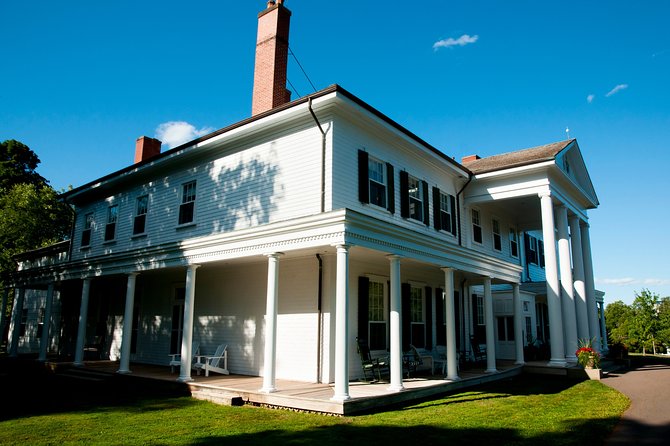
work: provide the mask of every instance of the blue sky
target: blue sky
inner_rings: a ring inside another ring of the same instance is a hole
[[[293,12],[289,45],[318,90],[336,82],[454,158],[475,153],[485,156],[566,139],[566,126],[579,143],[602,205],[589,215],[597,287],[606,292],[606,301],[632,302],[635,292],[647,288],[662,296],[670,296],[670,26],[670,2],[660,1],[498,1],[445,1],[399,2],[286,0],[286,6]],[[133,163],[135,138],[143,135],[159,137],[165,142],[191,137],[232,124],[250,115],[257,13],[266,6],[263,0],[178,2],[122,1],[112,2],[0,1],[0,56],[0,139],[18,139],[31,147],[43,161],[38,170],[57,189],[80,185]],[[288,72],[294,99],[314,91],[293,58]]]

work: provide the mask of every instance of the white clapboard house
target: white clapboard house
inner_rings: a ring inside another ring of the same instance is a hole
[[[179,381],[190,381],[194,342],[206,353],[226,343],[230,373],[263,377],[263,391],[273,392],[277,378],[334,384],[336,401],[349,398],[349,381],[363,377],[355,339],[366,339],[373,353],[389,355],[391,389],[403,389],[402,355],[411,345],[424,350],[445,346],[448,379],[458,378],[458,361],[472,360],[472,343],[486,345],[488,372],[496,372],[496,358],[524,362],[524,346],[534,342],[548,346],[546,363],[560,367],[575,360],[578,338],[599,338],[601,331],[590,249],[588,212],[599,204],[576,140],[568,140],[486,158],[471,156],[458,162],[337,84],[292,102],[285,86],[290,11],[278,0],[260,13],[252,117],[161,153],[161,142],[144,136],[136,141],[135,164],[64,193],[62,198],[77,211],[71,240],[17,256],[12,317],[9,322],[9,354],[30,353],[71,357],[76,365],[91,356],[119,361],[119,372],[128,372],[131,362],[169,366],[170,353],[182,354]]]

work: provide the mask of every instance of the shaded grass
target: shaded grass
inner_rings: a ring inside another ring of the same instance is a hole
[[[511,444],[526,445],[542,443],[546,445],[601,444],[629,404],[626,397],[596,381],[577,382],[559,378],[524,375],[513,379],[378,413],[352,417],[336,417],[250,407],[227,407],[180,396],[181,389],[152,389],[148,382],[114,377],[103,383],[68,383],[57,377],[45,376],[28,389],[31,404],[23,404],[19,399],[3,401],[4,409],[0,420],[0,444],[165,444],[188,445],[231,444],[338,444],[445,444],[456,441],[460,444]]]

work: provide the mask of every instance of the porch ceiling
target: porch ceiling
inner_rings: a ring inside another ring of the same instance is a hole
[[[489,210],[494,214],[498,211],[516,218],[514,222],[518,230],[524,231],[531,230],[541,229],[542,225],[540,202],[536,194],[531,196],[527,196],[511,198],[479,203],[477,205],[482,208]]]

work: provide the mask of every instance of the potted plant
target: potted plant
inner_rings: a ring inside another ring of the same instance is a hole
[[[602,376],[602,372],[600,365],[601,356],[597,351],[593,349],[593,339],[580,339],[578,343],[578,348],[575,353],[578,363],[583,367],[590,379],[600,379]]]

